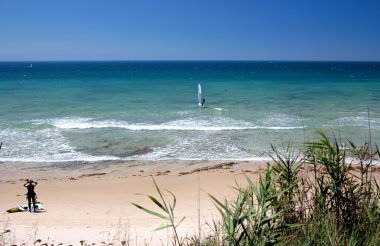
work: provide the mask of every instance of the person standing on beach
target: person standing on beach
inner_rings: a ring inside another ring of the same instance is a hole
[[[35,213],[36,211],[36,194],[34,190],[34,188],[38,183],[30,179],[31,180],[27,180],[27,181],[24,185],[24,187],[26,187],[28,191],[27,192],[28,206],[29,212],[31,212],[31,200],[33,203],[33,209]]]

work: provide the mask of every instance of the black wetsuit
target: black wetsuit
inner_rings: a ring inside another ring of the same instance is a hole
[[[35,182],[29,182],[23,185],[27,188],[28,191],[27,193],[28,205],[29,211],[31,211],[31,200],[33,203],[34,212],[36,212],[36,193],[34,191],[34,187],[38,184]]]

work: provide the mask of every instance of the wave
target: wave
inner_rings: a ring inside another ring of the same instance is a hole
[[[51,163],[72,162],[89,162],[108,161],[112,161],[123,160],[122,158],[110,156],[92,156],[88,155],[78,154],[79,155],[69,156],[56,156],[58,155],[50,156],[40,156],[18,157],[0,157],[0,162],[20,162],[45,163]]]
[[[152,148],[151,152],[140,155],[129,156],[128,159],[137,160],[164,160],[168,159],[191,160],[266,160],[266,156],[257,156],[257,153],[253,153],[252,149],[247,148],[246,143],[237,138],[231,138],[230,134],[219,133],[215,132],[211,132],[206,134],[200,134],[196,136],[178,136],[172,139],[166,145]]]
[[[129,123],[125,121],[113,120],[97,120],[89,118],[65,118],[45,120],[34,120],[33,123],[38,124],[50,124],[59,129],[80,129],[103,128],[120,128],[134,131],[147,130],[151,131],[168,130],[197,131],[214,131],[237,130],[251,130],[258,129],[281,130],[301,129],[304,126],[276,126],[254,125],[253,123],[226,118],[218,117],[213,117],[211,118],[191,118],[166,122],[158,124],[136,123]]]
[[[95,161],[116,160],[121,159],[113,156],[95,156],[86,154],[78,151],[70,145],[70,142],[62,135],[60,130],[48,128],[46,129],[32,131],[25,129],[3,129],[0,136],[3,143],[0,159],[1,162],[57,162],[80,161],[86,161],[91,162]]]
[[[187,160],[264,160],[261,154],[264,150],[262,146],[267,139],[265,130],[283,131],[284,134],[294,134],[288,130],[304,128],[300,126],[294,126],[297,122],[287,120],[275,122],[275,119],[269,123],[256,123],[219,116],[204,116],[198,117],[193,116],[154,124],[142,123],[132,123],[121,120],[102,120],[91,118],[74,117],[32,120],[24,122],[20,125],[4,128],[0,132],[0,138],[5,144],[1,151],[0,162],[67,162],[78,161],[91,162],[113,160],[166,160],[170,159]],[[110,128],[126,129],[130,131],[162,131],[154,135],[153,142],[146,142],[151,140],[149,132],[133,132],[113,130],[109,131]],[[76,129],[100,129],[93,138],[91,131],[76,131]],[[105,147],[104,139],[113,143],[111,147]],[[264,131],[257,131],[243,132],[247,130],[257,130],[264,129]],[[124,155],[127,151],[129,155]],[[149,151],[144,150],[148,147]]]
[[[106,152],[102,155],[96,155],[89,153],[85,153],[73,146],[69,139],[64,136],[62,130],[54,128],[49,128],[45,129],[33,131],[23,129],[6,129],[1,132],[1,139],[5,143],[1,151],[0,162],[20,162],[43,163],[85,162],[110,161],[145,160],[167,160],[171,159],[186,160],[267,160],[266,156],[256,156],[245,144],[237,138],[231,138],[231,134],[212,132],[195,136],[177,136],[163,145],[150,148],[144,147],[131,152],[129,156],[115,156],[110,152]]]
[[[335,126],[339,124],[341,126],[346,127],[350,127],[368,129],[370,125],[372,130],[373,129],[378,130],[380,129],[380,119],[378,118],[372,118],[368,119],[368,117],[362,116],[355,116],[353,117],[343,117],[339,118],[334,121],[334,124],[328,125],[326,126]]]

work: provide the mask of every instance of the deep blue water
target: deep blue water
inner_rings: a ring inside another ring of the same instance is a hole
[[[368,111],[370,116],[372,139],[380,143],[380,63],[372,62],[179,62],[0,62],[0,141],[4,143],[0,153],[0,161],[33,161],[50,162],[111,160],[118,159],[244,159],[265,158],[272,144],[283,146],[290,140],[296,145],[314,138],[316,129],[323,129],[330,135],[339,133],[342,140],[349,138],[359,143],[363,142],[368,135]],[[197,100],[197,82],[202,84],[206,107],[199,108]]]

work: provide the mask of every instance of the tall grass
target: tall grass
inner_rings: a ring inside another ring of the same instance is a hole
[[[302,164],[299,160],[300,156],[300,151],[295,150],[289,142],[284,152],[278,151],[276,147],[272,145],[271,146],[273,154],[270,155],[275,165],[270,165],[274,171],[279,177],[278,181],[276,185],[279,190],[285,191],[279,202],[279,207],[285,211],[284,216],[284,220],[286,224],[298,223],[302,221],[305,217],[305,208],[304,199],[306,198],[305,194],[307,193],[306,185],[300,175]]]
[[[308,245],[361,245],[366,240],[369,245],[378,241],[380,234],[378,230],[380,221],[379,198],[379,187],[372,175],[374,162],[380,155],[377,146],[373,152],[372,147],[368,142],[358,148],[351,140],[348,148],[342,148],[336,138],[329,139],[322,131],[317,131],[321,139],[305,144],[304,158],[302,162],[312,166],[312,173],[306,178],[299,178],[298,184],[302,185],[296,190],[300,192],[302,188],[308,191],[298,205],[292,206],[290,210],[300,207],[304,207],[303,217],[294,217],[306,225],[287,234],[295,234],[289,238],[297,238],[291,244]],[[274,165],[279,165],[279,158]]]
[[[285,223],[284,217],[285,209],[280,206],[280,201],[284,194],[289,191],[289,187],[281,190],[276,188],[282,173],[274,174],[273,168],[269,165],[264,176],[260,174],[259,184],[256,185],[246,176],[249,185],[248,188],[239,188],[236,200],[231,202],[226,201],[223,203],[210,194],[210,196],[215,203],[223,218],[223,238],[227,245],[271,245],[279,243],[282,235],[285,230],[294,226]]]

